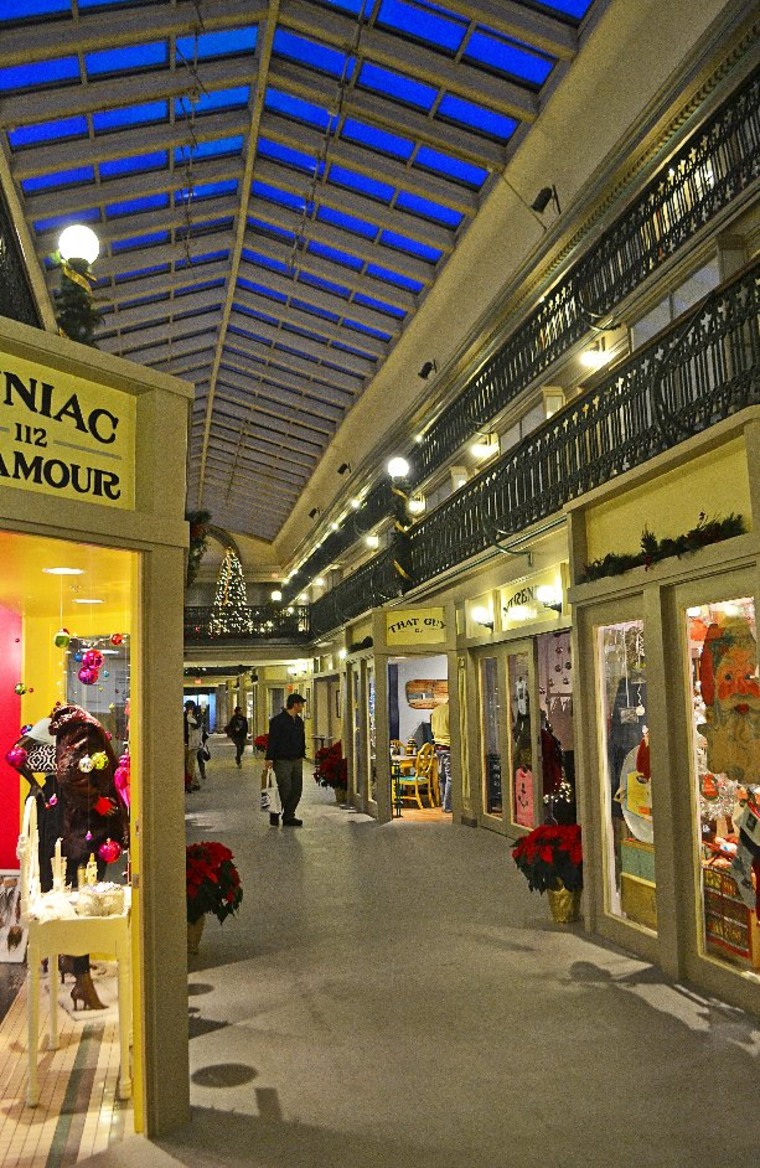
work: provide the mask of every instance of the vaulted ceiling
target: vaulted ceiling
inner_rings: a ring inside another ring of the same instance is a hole
[[[190,380],[196,387],[190,442],[188,505],[208,509],[218,526],[271,542],[280,531],[348,412],[369,386],[479,212],[485,197],[574,61],[587,17],[603,8],[604,0],[454,0],[446,5],[417,0],[5,0],[0,8],[0,137],[35,247],[52,291],[59,281],[54,255],[61,228],[76,221],[92,225],[101,242],[93,293],[104,314],[95,342],[105,350]]]

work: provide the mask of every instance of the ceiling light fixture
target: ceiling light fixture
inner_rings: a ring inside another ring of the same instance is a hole
[[[556,186],[552,185],[543,187],[538,193],[532,203],[530,209],[539,214],[543,214],[550,203],[554,204],[557,214],[561,214],[561,209],[556,188]]]
[[[313,507],[308,514],[311,519],[315,518],[321,514],[321,509],[318,507]]]
[[[430,376],[438,371],[438,367],[435,360],[428,360],[423,364],[418,372],[418,376],[423,380],[428,380]]]
[[[271,592],[270,597],[272,601],[276,602],[282,600],[282,593],[280,589],[276,589]]]
[[[350,462],[344,462],[339,465],[336,472],[340,475],[343,475],[348,472],[352,470],[352,466]]]
[[[63,576],[71,576],[84,574],[84,570],[76,568],[62,567],[54,567],[52,568],[46,568],[42,569],[43,573],[47,574]]]

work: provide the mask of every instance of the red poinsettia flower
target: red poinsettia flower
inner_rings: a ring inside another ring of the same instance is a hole
[[[233,854],[227,847],[216,841],[204,841],[186,846],[186,883],[187,917],[189,923],[193,923],[206,913],[214,913],[221,923],[230,915],[238,910],[243,894],[239,874],[233,862]]]
[[[582,888],[582,866],[583,862],[581,828],[579,824],[563,825],[548,824],[539,826],[522,838],[512,850],[513,859],[528,881],[529,887],[540,892],[559,887],[560,880],[569,891]]]

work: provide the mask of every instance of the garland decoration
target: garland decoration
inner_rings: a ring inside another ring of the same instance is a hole
[[[194,581],[207,548],[208,532],[211,516],[209,512],[204,510],[186,512],[185,520],[189,525],[189,545],[186,576],[186,586],[190,587]]]
[[[619,575],[633,568],[643,566],[647,569],[662,560],[673,556],[680,557],[685,554],[692,553],[708,545],[745,533],[746,529],[742,516],[731,513],[723,519],[708,519],[704,512],[700,512],[697,525],[680,536],[659,540],[646,526],[642,532],[640,550],[632,554],[607,553],[603,558],[594,560],[586,565],[579,582],[583,583],[606,577]]]
[[[71,339],[92,347],[96,347],[94,340],[95,329],[102,324],[102,315],[94,303],[91,288],[96,279],[91,275],[87,261],[82,259],[71,259],[67,261],[61,261],[61,279],[60,288],[54,291],[54,300],[56,319],[60,332]]]

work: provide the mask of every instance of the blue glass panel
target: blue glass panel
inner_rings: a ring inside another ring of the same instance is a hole
[[[73,56],[50,60],[46,60],[42,69],[38,61],[0,68],[0,91],[9,92],[31,88],[37,89],[62,82],[80,80],[78,57]]]
[[[38,16],[47,16],[62,13],[69,15],[71,11],[70,0],[4,0],[0,16],[0,23],[13,21]]]
[[[345,54],[337,50],[287,31],[279,27],[275,33],[273,44],[273,55],[296,61],[300,64],[337,78],[342,76],[346,60]]]
[[[167,194],[156,194],[149,196],[145,196],[106,205],[105,212],[107,219],[119,217],[125,215],[129,215],[151,210],[163,209],[169,207],[169,198]]]
[[[340,228],[367,239],[374,239],[378,230],[377,226],[359,218],[332,209],[326,206],[320,206],[317,211],[317,220]]]
[[[192,225],[189,234],[193,236],[230,228],[233,222],[233,216],[224,216],[197,223]],[[178,240],[184,238],[185,232],[185,228],[178,229],[177,236]]]
[[[295,357],[314,365],[318,364],[317,358],[298,349],[298,348],[280,343],[278,343],[273,346],[275,350]]]
[[[470,187],[479,190],[488,177],[488,173],[486,169],[439,152],[428,146],[421,145],[415,157],[414,165]]]
[[[237,281],[237,287],[242,288],[250,292],[276,301],[282,304],[287,304],[287,296],[272,289],[249,280],[243,277],[239,277]]]
[[[200,282],[194,285],[175,290],[174,295],[176,299],[180,297],[224,286],[225,282],[224,277]]]
[[[337,341],[333,341],[330,348],[344,352],[375,363],[378,361],[378,356],[364,351]]]
[[[114,239],[110,249],[115,257],[119,251],[133,251],[137,248],[154,248],[160,244],[169,242],[169,231],[152,231],[145,235],[134,235],[127,239]],[[160,271],[168,271],[168,264],[162,264]],[[155,271],[152,266],[145,270],[149,272]]]
[[[22,180],[21,186],[25,194],[29,194],[43,190],[48,190],[65,187],[74,184],[93,183],[95,178],[93,166],[85,166],[66,171],[32,177],[28,179]]]
[[[120,5],[126,7],[131,4],[134,0],[78,0],[78,6],[80,10],[104,7],[111,5],[115,6]]]
[[[371,263],[367,268],[366,274],[371,277],[410,291],[416,294],[422,291],[424,287],[423,283],[404,275],[379,266]]]
[[[433,45],[452,54],[458,50],[468,27],[467,22],[437,5],[428,5],[428,11],[419,6],[407,3],[402,0],[383,0],[378,19],[378,26],[389,28]]]
[[[269,140],[265,138],[259,138],[257,148],[259,156],[271,159],[291,168],[313,175],[316,171],[317,161],[312,157],[302,152]]]
[[[437,97],[437,90],[432,86],[413,80],[393,71],[365,62],[361,69],[358,81],[358,87],[367,89],[429,113]]]
[[[302,196],[276,188],[264,183],[254,181],[252,185],[252,192],[254,196],[301,213],[305,210],[306,203]]]
[[[140,125],[165,121],[168,117],[168,105],[166,101],[162,100],[100,112],[94,112],[92,116],[93,126],[96,133],[105,133],[136,125]]]
[[[463,57],[464,61],[474,61],[493,70],[530,83],[538,87],[546,80],[553,66],[553,61],[546,57],[496,35],[476,30],[470,39]]]
[[[226,109],[241,108],[247,106],[250,94],[250,86],[237,86],[210,93],[201,93],[194,104],[184,97],[175,98],[174,103],[175,116],[177,119],[189,117],[194,109],[195,116],[201,116],[208,113]]]
[[[307,247],[307,250],[314,255],[349,268],[355,271],[361,270],[364,265],[364,260],[323,244],[315,242],[310,242]]]
[[[127,46],[120,46],[114,49],[100,50],[85,54],[85,67],[87,76],[91,78],[108,74],[119,74],[159,67],[166,64],[168,59],[167,42],[161,41],[143,45]]]
[[[541,6],[570,17],[579,20],[583,17],[591,6],[592,0],[541,0]]]
[[[189,200],[195,201],[237,193],[237,180],[231,179],[213,183],[199,184],[191,190],[186,188],[175,192],[174,197],[175,205]]]
[[[230,324],[228,328],[228,334],[239,336],[248,340],[254,341],[267,347],[271,347],[271,342],[266,338],[260,336],[250,331],[243,329],[239,326]],[[244,356],[250,356],[247,352]]]
[[[35,221],[33,225],[36,232],[44,232],[54,230],[61,230],[65,227],[75,223],[91,223],[100,221],[100,213],[97,207],[85,210],[77,211],[75,215],[65,214]]]
[[[387,342],[392,341],[392,334],[384,332],[378,329],[367,326],[355,321],[345,318],[343,322],[344,326],[352,330],[375,338]]]
[[[82,115],[73,117],[21,127],[8,131],[8,138],[12,149],[19,149],[47,142],[86,136],[88,132],[87,118]]]
[[[404,310],[395,306],[359,293],[355,293],[352,303],[376,310],[399,319],[405,319],[406,313]]]
[[[325,320],[332,323],[337,323],[340,319],[340,315],[317,307],[297,298],[291,298],[290,303],[292,307]]]
[[[176,61],[192,62],[196,59],[204,60],[228,56],[236,56],[251,52],[255,49],[258,29],[256,25],[244,28],[199,34],[197,39],[193,36],[177,37],[176,42]]]
[[[315,342],[324,345],[328,344],[326,338],[322,335],[289,322],[282,322],[281,328],[283,332]]]
[[[464,217],[461,213],[413,194],[401,192],[398,197],[395,204],[398,209],[435,222],[450,228],[456,229],[461,223]]]
[[[248,217],[248,226],[254,230],[264,234],[270,235],[282,240],[293,242],[295,239],[295,233],[279,226],[254,217]]]
[[[380,243],[394,250],[402,251],[432,263],[437,263],[441,258],[443,253],[437,249],[426,245],[395,232],[384,231],[380,238]]]
[[[350,295],[350,289],[303,271],[298,274],[298,282],[314,287],[318,289],[338,296],[347,300]]]
[[[272,112],[306,124],[319,127],[323,132],[327,129],[330,122],[329,112],[315,104],[268,87],[265,98],[265,108]]]
[[[163,302],[169,299],[169,294],[166,292],[143,296],[123,301],[120,304],[120,311],[124,311],[131,308],[139,307],[146,304]]]
[[[370,178],[335,164],[330,167],[329,174],[329,182],[360,193],[386,204],[390,203],[395,193],[395,189],[392,185]]]
[[[286,274],[290,272],[289,265],[283,262],[261,254],[244,247],[242,253],[242,259],[247,262],[281,273]]]
[[[169,271],[169,264],[165,263],[141,268],[122,273],[115,276],[115,283],[119,284],[125,282],[135,279],[165,273]],[[123,244],[118,250],[126,250]],[[136,241],[124,241],[124,244]]]
[[[226,261],[229,257],[229,250],[219,250],[194,257],[190,260],[185,258],[175,261],[175,270],[179,271],[186,268],[195,267],[211,262]]]
[[[341,131],[341,138],[367,147],[374,152],[385,154],[408,161],[414,151],[414,142],[402,137],[363,123],[351,118],[346,118]]]
[[[99,167],[101,179],[111,179],[127,174],[133,174],[166,167],[168,163],[168,155],[166,151],[156,151],[151,153],[124,158],[106,162],[101,162]]]
[[[243,136],[236,135],[227,138],[198,142],[193,145],[185,145],[175,148],[174,157],[175,164],[184,164],[191,159],[195,161],[205,158],[217,157],[241,154],[243,145]]]
[[[372,0],[322,0],[326,5],[340,11],[349,13],[355,16],[364,15],[368,5],[371,5]]]
[[[517,126],[516,120],[450,94],[446,94],[441,102],[436,115],[445,120],[466,126],[476,132],[499,141],[506,141],[510,138]]]

